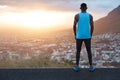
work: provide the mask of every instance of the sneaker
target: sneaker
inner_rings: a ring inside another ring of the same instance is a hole
[[[77,66],[76,66],[72,68],[74,69],[73,70],[77,72],[81,69]]]
[[[89,70],[91,72],[95,71],[95,69],[92,65],[91,67],[90,65]]]

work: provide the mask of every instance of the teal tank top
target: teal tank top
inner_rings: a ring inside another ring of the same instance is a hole
[[[79,13],[79,18],[77,30],[76,34],[76,38],[79,39],[87,39],[91,38],[90,27],[90,14],[86,12],[84,13],[80,12],[82,13]]]

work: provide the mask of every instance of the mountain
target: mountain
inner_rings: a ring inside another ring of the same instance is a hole
[[[110,12],[109,11],[108,15],[96,21],[95,22],[95,32],[93,33],[97,34],[111,32],[120,32],[120,4],[118,7],[114,9]]]

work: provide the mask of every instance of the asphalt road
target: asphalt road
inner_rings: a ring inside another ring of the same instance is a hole
[[[120,80],[120,68],[98,68],[94,71],[96,72],[89,72],[87,68],[81,69],[82,70],[78,72],[74,72],[71,68],[39,68],[37,69],[0,69],[0,80]]]

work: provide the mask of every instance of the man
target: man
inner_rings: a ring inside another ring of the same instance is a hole
[[[80,7],[81,11],[81,12],[75,15],[73,28],[76,41],[76,66],[74,67],[73,68],[74,71],[79,71],[80,70],[79,65],[80,55],[82,43],[83,41],[85,44],[88,55],[89,63],[90,64],[89,71],[92,72],[95,70],[95,69],[92,64],[92,60],[91,45],[91,40],[94,28],[94,24],[92,15],[86,12],[87,8],[87,4],[86,3],[82,3]],[[75,26],[78,24],[78,27]]]

